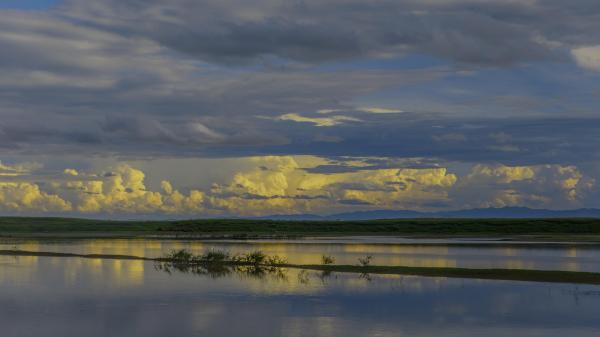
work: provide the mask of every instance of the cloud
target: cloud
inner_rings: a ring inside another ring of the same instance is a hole
[[[335,112],[352,111],[367,113],[382,114],[388,114],[401,113],[405,111],[403,111],[398,109],[394,109],[377,107],[358,107],[360,108],[346,109],[321,109],[317,110],[317,113],[322,114],[327,114]]]
[[[63,172],[65,175],[72,176],[78,176],[79,174],[77,170],[69,168],[65,169],[64,168]]]
[[[76,175],[81,179],[70,179],[66,181],[55,181],[49,182],[49,189],[69,200],[73,206],[71,210],[84,214],[97,213],[120,214],[201,214],[204,210],[204,193],[193,189],[185,195],[174,189],[168,181],[161,181],[162,191],[150,191],[146,188],[145,181],[146,177],[143,171],[125,165],[121,165],[113,171],[106,172],[100,175]]]
[[[401,113],[404,111],[397,109],[384,108],[376,107],[365,107],[357,109],[360,111],[369,113],[382,114],[397,113]]]
[[[468,175],[462,179],[451,194],[455,200],[464,202],[467,207],[495,207],[520,206],[558,208],[580,207],[585,198],[592,190],[595,183],[594,179],[583,175],[577,167],[556,165],[512,166],[499,165],[495,166],[481,165],[476,165]]]
[[[300,167],[293,157],[257,157],[252,159],[257,164],[257,168],[236,174],[230,184],[213,188],[213,194],[219,207],[235,214],[246,213],[254,215],[281,213],[315,212],[320,213],[344,209],[357,205],[369,205],[375,208],[409,208],[422,207],[425,202],[446,200],[446,192],[456,181],[456,175],[447,173],[446,169],[364,169],[359,171],[339,173],[312,173]],[[247,199],[248,194],[254,198]]]
[[[0,11],[0,46],[1,96],[0,146],[7,154],[79,154],[83,156],[158,156],[175,157],[307,154],[333,156],[437,157],[449,160],[547,163],[550,159],[573,164],[597,144],[594,112],[599,102],[587,91],[597,83],[584,83],[580,79],[557,83],[560,88],[573,88],[552,101],[523,93],[523,100],[498,99],[496,86],[521,93],[522,87],[506,73],[515,64],[552,60],[556,53],[568,55],[571,49],[599,44],[593,41],[597,21],[592,19],[598,5],[549,1],[524,2],[512,1],[387,1],[367,2],[355,0],[309,1],[298,3],[263,1],[118,1],[109,0],[93,1],[71,0],[49,11]],[[509,144],[495,144],[493,139],[483,139],[478,130],[459,130],[464,124],[479,125],[481,132],[519,132]],[[449,134],[464,134],[466,141],[442,141]],[[474,89],[470,93],[462,87],[470,80]],[[512,113],[530,117],[505,117]],[[404,61],[397,58],[412,55]]]
[[[26,163],[14,165],[8,165],[4,164],[0,160],[0,177],[17,177],[29,174],[34,170],[40,168],[40,165],[37,163]]]
[[[221,63],[240,63],[274,59],[311,63],[370,57],[388,58],[414,53],[425,53],[457,62],[481,65],[504,65],[553,58],[553,46],[560,42],[565,43],[572,39],[571,34],[585,23],[590,28],[595,27],[592,13],[597,9],[592,6],[583,15],[578,6],[563,4],[553,1],[524,2],[513,1],[475,2],[467,0],[457,1],[386,1],[368,2],[356,0],[285,2],[262,0],[249,1],[229,0],[207,0],[200,2],[187,0],[167,1],[154,0],[145,2],[106,0],[91,3],[81,0],[70,0],[63,8],[64,14],[108,31],[120,31],[154,41],[159,44],[205,61]],[[554,30],[554,21],[560,15],[564,31]],[[144,21],[144,25],[131,24],[136,19]]]
[[[600,45],[595,45],[597,46],[592,46],[576,48],[571,51],[574,58],[578,65],[584,68],[597,71],[600,71]]]
[[[348,122],[359,122],[362,120],[347,116],[339,115],[328,117],[308,117],[302,116],[296,113],[289,113],[280,116],[276,118],[277,120],[298,122],[301,123],[310,123],[314,124],[319,127],[328,126],[332,126],[342,124]]]
[[[424,210],[457,209],[479,207],[523,206],[560,209],[583,206],[594,192],[595,181],[574,166],[548,165],[514,166],[477,164],[462,175],[447,167],[422,167],[410,164],[413,160],[399,160],[388,158],[348,158],[340,159],[306,156],[262,156],[236,159],[240,168],[220,182],[214,181],[211,187],[202,189],[183,186],[185,192],[181,192],[168,180],[163,179],[155,183],[141,170],[126,164],[117,165],[114,169],[98,173],[78,172],[78,174],[36,176],[37,183],[25,181],[0,181],[0,208],[6,212],[26,214],[51,213],[133,215],[206,216],[217,215],[258,216],[272,214],[318,213],[322,214],[356,210],[397,209]],[[322,168],[342,165],[337,171]],[[158,186],[154,191],[149,185]]]
[[[300,154],[331,158],[337,157],[426,158],[440,162],[438,167],[413,167],[417,169],[447,169],[445,175],[456,175],[458,185],[464,177],[447,165],[466,167],[499,163],[512,167],[536,167],[549,163],[563,167],[575,166],[582,172],[599,172],[589,168],[600,162],[598,149],[600,131],[598,77],[585,71],[597,69],[600,23],[598,1],[502,0],[403,1],[313,0],[291,2],[264,0],[147,0],[67,0],[47,11],[0,10],[0,147],[6,159],[22,156],[25,161],[42,157],[78,156],[82,161],[163,158],[212,158]],[[69,166],[80,174],[76,176],[55,165],[42,173],[10,165],[0,166],[0,175],[4,180],[38,185],[40,192],[59,196],[73,206],[121,213],[118,203],[144,205],[131,211],[163,211],[168,206],[173,214],[191,209],[186,200],[202,200],[200,211],[227,210],[227,195],[235,196],[238,206],[252,202],[258,214],[261,204],[271,203],[274,210],[293,208],[316,209],[327,204],[389,206],[394,192],[402,206],[424,207],[425,201],[403,199],[400,182],[362,184],[345,182],[339,175],[327,176],[340,182],[322,187],[327,193],[286,190],[286,195],[261,196],[248,181],[239,192],[220,180],[224,195],[175,184],[183,193],[174,188],[123,194],[106,190],[110,177],[91,177],[87,167]],[[287,179],[301,171],[317,182],[316,167],[305,166],[283,174]],[[378,169],[407,169],[390,161],[370,169],[371,175],[386,174]],[[522,196],[526,184],[524,180],[507,183]],[[445,192],[432,192],[423,186],[421,193],[444,200]],[[88,192],[66,187],[66,181],[79,182]],[[51,191],[48,181],[54,179],[64,190]],[[370,171],[355,165],[344,169],[354,172]],[[322,163],[323,172],[341,165]],[[361,176],[346,179],[377,179]],[[90,198],[95,192],[106,197]]]
[[[50,194],[43,192],[37,184],[25,182],[0,182],[0,210],[7,212],[29,212],[33,213],[56,212],[68,212],[72,210],[71,204],[67,201],[56,195]]]

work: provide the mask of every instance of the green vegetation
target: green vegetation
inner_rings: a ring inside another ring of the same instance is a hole
[[[183,248],[182,250],[176,250],[158,259],[158,261],[178,263],[195,264],[227,264],[250,265],[258,266],[261,265],[265,266],[282,265],[288,263],[285,259],[275,255],[268,256],[259,250],[252,251],[246,254],[231,255],[229,252],[220,250],[210,250],[200,255],[194,255]]]
[[[416,219],[402,219],[359,221],[298,221],[223,219],[182,220],[166,221],[115,221],[67,218],[37,218],[4,217],[0,219],[0,235],[38,234],[73,235],[113,235],[134,236],[138,235],[230,237],[235,238],[249,238],[265,236],[278,236],[285,237],[307,235],[345,235],[354,234],[405,235],[526,235],[535,234],[560,236],[564,234],[575,235],[600,235],[600,219]]]

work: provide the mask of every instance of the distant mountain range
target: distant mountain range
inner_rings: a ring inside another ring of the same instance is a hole
[[[324,216],[309,214],[283,215],[273,215],[262,217],[259,219],[287,220],[363,220],[386,219],[417,218],[600,218],[600,209],[592,209],[586,208],[570,210],[560,210],[534,209],[523,207],[506,207],[502,208],[486,208],[432,212],[424,212],[405,210],[383,210],[361,211],[334,214]]]

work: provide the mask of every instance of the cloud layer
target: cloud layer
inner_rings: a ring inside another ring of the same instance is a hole
[[[69,0],[48,11],[0,10],[0,69],[3,75],[0,81],[0,147],[12,153],[67,153],[182,156],[223,156],[257,154],[306,154],[325,139],[342,141],[329,143],[318,155],[338,155],[349,148],[348,143],[368,144],[388,156],[441,156],[432,139],[440,139],[435,125],[459,135],[458,127],[473,125],[489,130],[496,128],[498,116],[506,116],[504,133],[516,115],[527,119],[524,123],[517,121],[525,134],[541,133],[534,141],[519,139],[522,144],[498,145],[485,137],[466,137],[466,142],[446,142],[448,158],[457,153],[489,153],[502,160],[506,152],[536,154],[540,148],[563,151],[554,144],[565,142],[536,128],[538,124],[550,129],[556,119],[572,119],[561,127],[561,135],[570,140],[569,153],[586,151],[587,137],[597,132],[599,96],[589,88],[598,83],[594,76],[588,83],[570,81],[576,69],[550,79],[541,69],[512,79],[503,73],[488,73],[496,68],[507,73],[520,67],[553,62],[579,65],[585,69],[596,69],[600,6],[591,1],[470,1],[369,1],[347,0],[287,2],[281,1],[188,1],[97,1]],[[526,76],[536,76],[550,87],[520,86]],[[426,143],[417,153],[409,153],[401,146],[388,146],[407,142]],[[326,138],[318,126],[333,126]],[[488,85],[499,80],[500,89]],[[372,155],[365,149],[355,155]],[[556,89],[555,101],[548,100]],[[298,130],[296,121],[305,124]],[[463,133],[478,131],[466,128]]]
[[[3,212],[28,214],[45,213],[60,213],[136,215],[169,214],[173,216],[206,216],[229,215],[256,216],[273,214],[317,213],[322,214],[354,209],[358,206],[362,209],[398,209],[431,210],[482,207],[498,207],[522,205],[534,207],[564,208],[581,206],[596,182],[581,173],[576,167],[555,165],[531,166],[498,166],[476,165],[465,175],[459,175],[441,167],[409,168],[394,162],[384,169],[367,158],[334,162],[325,158],[315,157],[296,158],[288,156],[249,157],[244,169],[227,178],[224,183],[215,183],[207,190],[189,189],[184,193],[179,191],[167,180],[160,181],[160,188],[153,191],[147,188],[147,178],[143,171],[122,163],[114,169],[98,173],[84,173],[66,168],[62,173],[35,183],[28,182],[25,176],[0,183],[0,206]],[[337,172],[318,172],[323,166],[331,171],[332,166],[338,166]]]
[[[65,0],[48,10],[0,9],[0,160],[14,164],[0,164],[2,187],[0,208],[7,212],[156,213],[179,214],[246,214],[316,212],[338,209],[468,207],[522,205],[562,208],[579,205],[600,205],[600,196],[592,181],[600,179],[600,46],[600,4],[594,0],[327,0],[282,1],[274,0]],[[136,166],[88,167],[91,161],[125,162],[239,157],[247,166],[209,188],[209,178],[175,184],[181,177],[166,178],[164,183],[150,179]],[[79,165],[41,170],[35,162],[58,162],[58,157],[75,156]],[[299,155],[312,156],[319,164],[304,166],[297,161]]]

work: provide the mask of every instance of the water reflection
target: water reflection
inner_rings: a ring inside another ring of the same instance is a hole
[[[286,281],[288,278],[286,268],[270,266],[254,265],[235,265],[219,263],[211,263],[195,264],[171,262],[155,262],[154,265],[155,270],[162,271],[168,274],[171,274],[176,271],[177,272],[204,276],[208,276],[215,279],[232,276],[234,274],[240,276],[253,278],[261,280],[268,278]]]
[[[335,256],[337,264],[356,264],[357,258],[372,254],[375,265],[397,265],[413,267],[442,267],[528,269],[535,269],[600,272],[600,246],[587,244],[577,245],[562,245],[505,243],[493,242],[451,242],[419,244],[414,240],[408,243],[399,238],[395,243],[392,238],[383,243],[367,243],[362,240],[297,240],[283,241],[279,240],[239,241],[158,240],[122,239],[64,240],[0,240],[0,249],[16,249],[30,251],[66,252],[82,254],[110,254],[158,257],[172,250],[185,249],[196,254],[212,249],[229,251],[233,254],[242,253],[254,250],[260,250],[269,255],[278,255],[295,264],[319,264],[323,255]],[[114,268],[120,268],[117,264]]]
[[[231,266],[206,266],[194,268],[149,262],[45,257],[30,258],[0,257],[0,323],[3,337],[32,336],[90,337],[226,336],[272,337],[277,336],[313,337],[318,336],[368,337],[373,336],[495,336],[598,336],[600,329],[597,314],[600,310],[600,287],[520,282],[453,279],[395,275],[369,275],[370,281],[356,274],[330,273],[289,268],[284,269]]]

